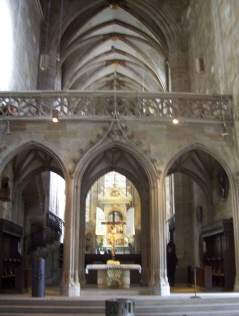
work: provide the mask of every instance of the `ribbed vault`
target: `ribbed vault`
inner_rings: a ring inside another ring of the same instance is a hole
[[[96,180],[106,173],[112,171],[116,171],[126,176],[135,186],[144,202],[149,201],[149,182],[148,177],[144,169],[137,159],[133,155],[126,151],[118,147],[114,147],[103,152],[94,159],[93,160],[88,167],[83,177],[82,182],[82,192],[85,197],[90,188]]]
[[[57,58],[61,76],[61,90],[71,89],[84,91],[103,90],[150,91],[168,91],[168,65],[170,58],[169,45],[174,45],[176,41],[180,41],[180,33],[176,24],[177,16],[181,15],[186,6],[185,1],[179,2],[171,1],[169,8],[164,1],[121,0],[89,1],[84,1],[84,5],[79,1],[50,1],[44,0],[42,4],[44,15],[50,19],[49,28],[45,28],[45,36],[52,39],[52,45],[57,46]]]
[[[191,178],[197,183],[204,193],[208,203],[211,204],[213,186],[212,182],[217,172],[224,170],[224,169],[216,159],[212,156],[206,152],[200,149],[194,149],[184,154],[174,161],[169,170],[168,174],[179,172]]]

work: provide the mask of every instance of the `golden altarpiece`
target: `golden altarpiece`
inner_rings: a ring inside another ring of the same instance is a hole
[[[139,251],[140,219],[140,203],[138,194],[136,189],[128,179],[122,175],[116,172],[109,172],[97,181],[92,187],[88,195],[86,203],[86,253],[111,254],[114,258],[115,253],[124,254],[134,253]]]

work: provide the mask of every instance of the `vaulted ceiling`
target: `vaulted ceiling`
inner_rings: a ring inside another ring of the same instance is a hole
[[[168,85],[167,79],[169,54],[167,39],[161,26],[167,23],[170,30],[170,23],[175,24],[175,11],[180,15],[185,8],[187,1],[170,0],[172,8],[163,0],[154,1],[128,0],[109,0],[101,1],[93,0],[85,1],[82,7],[82,1],[68,0],[56,1],[42,0],[42,4],[46,25],[45,31],[49,41],[57,45],[58,65],[61,75],[61,90],[71,89],[76,90],[115,90],[138,91],[167,91]],[[157,8],[158,20],[149,15]],[[50,32],[55,39],[55,43],[50,36]]]

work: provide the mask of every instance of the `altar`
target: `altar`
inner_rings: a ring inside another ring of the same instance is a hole
[[[141,272],[141,265],[137,264],[119,264],[115,265],[107,264],[89,264],[86,266],[85,273],[88,274],[90,269],[91,270],[97,270],[97,280],[98,288],[107,288],[111,287],[122,288],[127,289],[125,288],[130,288],[130,270],[138,270],[140,274]]]

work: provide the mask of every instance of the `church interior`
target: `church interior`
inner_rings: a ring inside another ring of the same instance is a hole
[[[196,289],[206,293],[239,292],[239,216],[239,123],[239,88],[238,29],[239,1],[234,0],[0,0],[0,167],[0,293],[29,293],[33,286],[33,268],[35,258],[43,258],[45,263],[44,280],[46,287],[55,287],[61,296],[80,297],[86,288],[118,290],[122,287],[139,289],[139,293],[156,296],[169,296],[178,289]],[[169,283],[167,249],[171,246],[177,257],[174,284]],[[107,284],[102,282],[102,265],[114,265],[114,276],[107,275]]]

